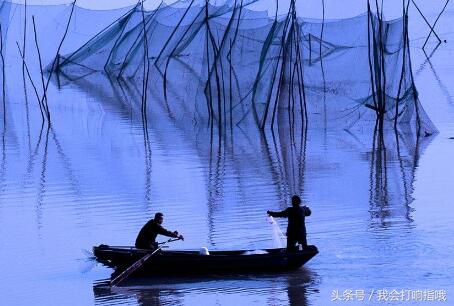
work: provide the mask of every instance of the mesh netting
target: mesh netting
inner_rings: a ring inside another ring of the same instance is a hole
[[[384,21],[370,11],[354,18],[328,21],[302,19],[297,16],[294,8],[291,4],[287,15],[271,17],[264,13],[250,10],[247,4],[236,0],[220,6],[192,1],[185,7],[163,4],[153,11],[145,11],[139,4],[74,52],[61,57],[57,69],[70,80],[79,80],[100,72],[108,76],[150,92],[147,107],[159,104],[170,114],[177,117],[189,117],[199,121],[209,121],[221,126],[253,121],[262,128],[274,124],[279,113],[286,113],[289,120],[299,120],[313,126],[350,128],[359,122],[375,122],[377,118],[383,118],[384,122],[407,124],[430,131],[435,130],[419,102],[412,76],[405,17],[390,21]]]

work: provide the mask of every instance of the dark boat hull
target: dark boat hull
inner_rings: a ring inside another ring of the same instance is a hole
[[[143,276],[162,275],[185,275],[208,274],[240,273],[251,272],[273,272],[293,270],[298,269],[318,253],[316,246],[309,246],[309,248],[303,251],[288,252],[284,249],[268,249],[266,254],[247,254],[248,250],[236,251],[210,251],[210,255],[201,255],[195,251],[162,251],[152,256],[135,274]],[[148,253],[146,251],[133,248],[123,247],[113,247],[102,245],[94,248],[94,253],[98,261],[121,272]]]

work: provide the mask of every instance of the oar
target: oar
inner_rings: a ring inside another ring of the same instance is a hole
[[[180,238],[175,238],[177,239],[170,239],[167,241],[162,243],[161,242],[159,247],[151,253],[147,254],[140,259],[134,263],[129,267],[112,280],[111,279],[110,285],[113,287],[117,286],[118,284],[127,278],[135,271],[141,267],[142,267],[145,262],[152,256],[156,253],[166,244],[173,241],[180,240]]]

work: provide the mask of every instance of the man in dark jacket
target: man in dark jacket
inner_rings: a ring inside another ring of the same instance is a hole
[[[170,237],[178,238],[184,240],[184,237],[176,231],[173,232],[169,231],[162,227],[163,219],[163,214],[158,211],[153,219],[149,221],[143,226],[138,235],[136,239],[135,246],[136,248],[145,249],[156,249],[158,246],[156,240],[158,234]]]
[[[284,217],[288,218],[287,237],[287,251],[295,251],[295,244],[299,243],[304,247],[302,248],[307,248],[306,230],[305,223],[305,217],[311,215],[311,210],[306,206],[300,206],[301,200],[299,196],[295,195],[292,198],[292,206],[284,210],[279,212],[267,211],[268,214],[273,217]]]

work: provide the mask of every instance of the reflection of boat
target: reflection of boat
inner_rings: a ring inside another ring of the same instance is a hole
[[[221,278],[217,274],[207,275],[164,276],[154,277],[136,277],[129,279],[120,286],[110,286],[109,279],[101,279],[93,282],[93,291],[95,299],[95,305],[101,306],[110,305],[138,305],[142,306],[149,305],[199,305],[201,300],[206,305],[232,305],[238,297],[242,299],[236,304],[247,305],[278,305],[301,306],[311,305],[310,301],[318,294],[318,285],[321,277],[315,272],[305,267],[294,271],[275,273],[256,273],[252,274],[238,273],[223,274]]]
[[[137,272],[137,274],[146,275],[173,275],[217,273],[248,272],[279,271],[285,271],[298,269],[318,253],[318,249],[314,246],[310,246],[302,251],[288,252],[284,249],[269,249],[257,251],[253,250],[219,251],[210,251],[209,255],[203,255],[198,251],[172,250],[163,250],[151,257]],[[117,272],[123,270],[147,254],[150,251],[138,249],[131,247],[113,247],[105,245],[94,247],[94,253],[98,261],[110,267],[117,269]]]

